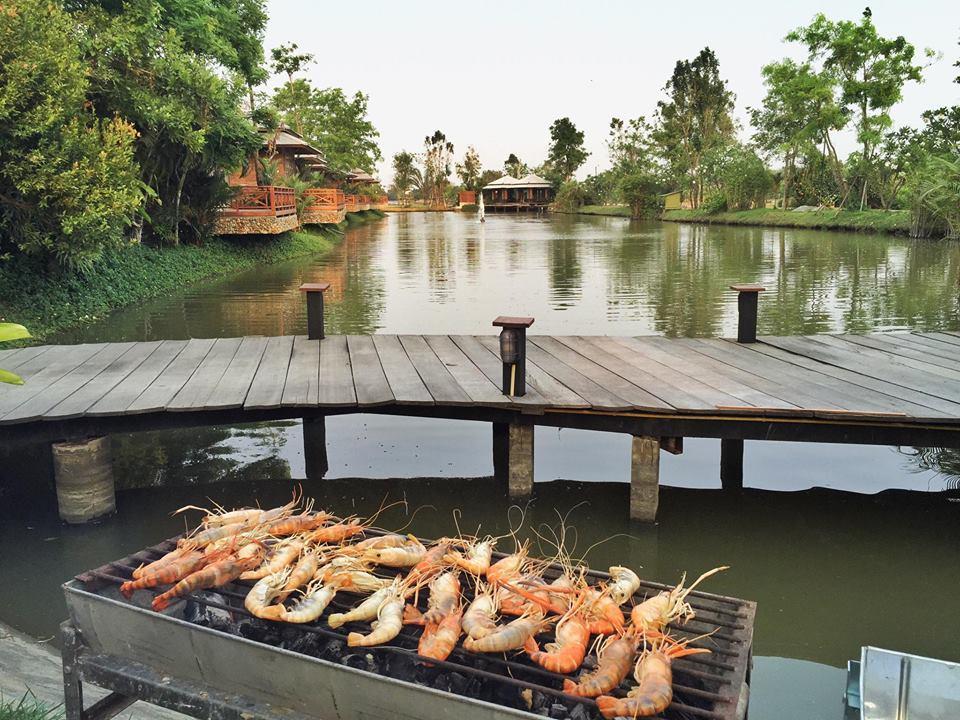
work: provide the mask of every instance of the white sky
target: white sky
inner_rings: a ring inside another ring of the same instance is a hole
[[[590,155],[580,176],[609,166],[606,145],[610,117],[652,116],[664,85],[678,59],[692,58],[707,44],[717,53],[722,74],[737,97],[737,116],[746,128],[746,107],[759,104],[764,94],[759,69],[767,62],[789,55],[802,57],[801,49],[782,43],[783,35],[823,10],[832,18],[857,19],[868,2],[879,31],[886,36],[903,35],[921,51],[928,46],[944,56],[925,72],[925,83],[909,85],[893,114],[896,124],[918,124],[923,110],[959,102],[960,86],[951,82],[960,70],[951,66],[960,54],[960,1],[833,0],[816,4],[739,1],[631,2],[624,0],[483,0],[479,2],[408,0],[363,0],[356,2],[270,0],[266,49],[291,41],[318,58],[307,74],[317,86],[339,86],[350,92],[361,90],[370,96],[370,116],[381,134],[381,179],[389,181],[391,156],[400,149],[422,152],[424,136],[440,128],[454,144],[458,161],[469,144],[476,146],[485,167],[499,169],[510,151],[532,166],[545,158],[551,121],[568,115],[585,134]],[[851,138],[840,138],[841,153],[852,148]]]

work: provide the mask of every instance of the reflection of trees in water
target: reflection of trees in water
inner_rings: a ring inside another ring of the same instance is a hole
[[[341,294],[325,305],[325,321],[328,333],[369,334],[380,328],[379,321],[383,308],[385,291],[382,276],[377,270],[378,259],[369,247],[378,238],[376,224],[362,226],[348,231],[341,250],[337,255],[335,262],[328,264],[324,271],[334,274],[340,282]]]
[[[926,447],[902,447],[897,450],[907,457],[914,473],[927,472],[932,471],[944,477],[946,489],[951,490],[960,490],[960,449],[956,448]]]
[[[611,237],[605,248],[610,314],[621,319],[635,319],[649,306],[656,330],[670,336],[714,336],[721,333],[724,316],[735,316],[735,300],[728,285],[742,282],[759,282],[772,291],[761,298],[760,332],[766,334],[809,334],[835,331],[862,332],[893,327],[927,329],[956,328],[960,307],[957,284],[960,273],[960,246],[954,243],[936,243],[845,233],[719,226],[631,223],[627,232]]]
[[[285,428],[296,424],[291,421],[233,427],[203,427],[112,436],[115,479],[120,489],[126,489],[175,485],[201,485],[210,483],[273,479],[289,479],[291,475],[289,464],[278,455],[286,442]]]
[[[582,294],[582,271],[580,259],[581,242],[578,238],[568,235],[556,237],[550,240],[547,245],[550,299],[552,308],[560,310],[573,306],[580,298]]]

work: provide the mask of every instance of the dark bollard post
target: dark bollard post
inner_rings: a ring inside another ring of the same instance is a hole
[[[738,329],[737,342],[742,343],[751,343],[756,342],[758,309],[758,294],[766,290],[763,286],[743,284],[730,286],[731,289],[738,292]]]
[[[743,471],[744,441],[740,439],[721,439],[721,447],[720,470],[721,485],[724,490],[738,491],[743,489]]]
[[[513,397],[523,397],[526,392],[526,370],[525,366],[526,350],[526,330],[534,323],[534,318],[500,316],[493,321],[493,326],[502,328],[500,336],[500,354],[503,365],[502,386],[502,394]]]
[[[307,312],[308,340],[321,340],[325,337],[324,330],[324,292],[330,287],[329,283],[305,283],[300,286],[300,290],[306,294]]]

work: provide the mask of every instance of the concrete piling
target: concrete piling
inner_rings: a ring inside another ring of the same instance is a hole
[[[116,509],[111,447],[109,437],[105,436],[75,441],[53,443],[52,448],[55,481],[60,519],[72,524],[83,524],[114,513]]]
[[[660,438],[645,436],[632,436],[630,500],[630,519],[645,522],[655,522],[659,500],[659,484]]]

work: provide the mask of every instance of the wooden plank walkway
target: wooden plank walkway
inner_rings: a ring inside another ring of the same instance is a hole
[[[0,385],[0,426],[72,421],[109,418],[215,412],[231,411],[237,423],[259,410],[294,417],[305,411],[387,411],[428,416],[466,416],[477,409],[530,416],[563,415],[571,426],[585,426],[578,418],[603,416],[632,419],[707,419],[728,424],[765,419],[842,424],[861,423],[960,430],[960,332],[764,337],[752,345],[719,339],[668,339],[660,337],[529,336],[528,341],[528,393],[520,399],[503,396],[499,386],[501,370],[496,336],[412,335],[330,336],[320,342],[302,337],[257,337],[35,347],[0,352],[0,364],[24,376],[24,386]]]

